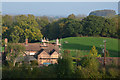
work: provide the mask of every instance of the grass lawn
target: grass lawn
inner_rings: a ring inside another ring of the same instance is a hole
[[[79,50],[73,50],[75,49],[71,50],[70,49],[71,55],[74,57],[79,55],[76,53],[80,53],[79,56],[82,56],[90,54],[89,53],[89,51]]]
[[[62,39],[62,49],[68,49],[73,51],[71,52],[73,56],[75,55],[73,50],[79,50],[83,51],[81,53],[84,55],[88,54],[90,52],[86,52],[83,50],[87,50],[87,51],[91,50],[91,49],[93,46],[94,45],[98,51],[100,55],[102,50],[101,48],[104,48],[99,45],[104,45],[103,40],[106,40],[106,48],[108,51],[111,57],[120,57],[120,55],[118,55],[118,51],[120,51],[118,48],[118,39],[109,38],[99,37],[69,37],[67,38]],[[67,41],[69,43],[64,43],[64,41]]]

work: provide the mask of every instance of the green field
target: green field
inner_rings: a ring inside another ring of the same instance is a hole
[[[98,51],[100,55],[102,50],[101,48],[104,48],[99,45],[104,45],[103,40],[106,40],[106,48],[108,51],[111,57],[120,57],[120,55],[118,55],[118,51],[120,51],[118,48],[118,39],[109,38],[99,37],[67,37],[69,38],[65,38],[61,40],[62,45],[62,49],[66,50],[65,49],[71,50],[72,56],[75,56],[76,52],[75,54],[75,50],[80,50],[81,51],[81,55],[85,55],[89,53],[89,49],[90,51],[93,45],[94,45]],[[65,43],[66,40],[68,43]]]

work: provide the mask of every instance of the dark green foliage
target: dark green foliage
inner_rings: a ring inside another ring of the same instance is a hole
[[[39,61],[35,60],[31,62],[32,67],[33,66],[37,66],[38,64],[38,62]]]
[[[77,77],[82,78],[102,78],[102,76],[100,72],[99,73],[99,68],[100,66],[98,60],[97,61],[96,57],[90,56],[86,57],[83,57],[79,63],[80,64],[77,69],[76,73]]]
[[[71,56],[70,57],[70,52],[67,50],[65,50],[61,60],[59,57],[58,61],[57,70],[57,77],[60,78],[72,78],[72,74],[74,73],[74,69]]]
[[[81,20],[73,18],[65,18],[59,19],[59,20],[52,23],[46,26],[43,30],[44,30],[43,33],[44,36],[49,38],[52,39],[61,38],[77,36],[95,36],[110,37],[116,37],[114,38],[118,37],[117,34],[119,33],[117,33],[119,29],[117,29],[117,22],[116,18],[115,21],[112,17],[112,19],[110,18],[106,18],[98,16],[97,16],[92,15],[88,16],[85,18]]]
[[[62,38],[67,37],[74,36],[78,36],[82,34],[82,26],[80,21],[78,20],[73,19],[69,18],[71,19],[67,18],[62,18],[64,19],[61,19],[57,21],[52,23],[45,27],[43,35],[49,38],[50,39]]]
[[[82,20],[83,30],[83,35],[94,36],[102,36],[107,37],[105,36],[109,37],[113,37],[116,33],[117,35],[116,27],[115,23],[111,20],[109,19],[103,18],[105,17],[100,17],[92,15],[91,15],[87,17]]]
[[[4,76],[1,78],[5,79],[3,78],[38,78],[36,79],[45,78],[43,79],[48,78],[57,78],[57,80],[61,78],[77,78],[81,79],[86,78],[94,79],[103,78],[103,79],[108,78],[120,78],[119,75],[120,75],[119,72],[119,66],[118,68],[110,65],[106,65],[106,69],[101,65],[99,64],[98,60],[94,57],[89,56],[87,57],[83,57],[79,63],[81,63],[77,66],[76,66],[72,64],[72,60],[70,58],[69,51],[65,51],[66,54],[63,54],[63,58],[61,60],[59,57],[58,62],[58,64],[52,64],[48,66],[39,67],[35,67],[31,66],[30,65],[25,63],[22,65],[18,67],[3,66],[2,76]]]
[[[117,70],[119,69],[113,68],[109,68],[108,71],[111,78],[116,78],[117,76],[117,79],[120,75],[119,71],[120,73],[120,71]]]
[[[13,23],[13,17],[9,15],[6,15],[2,17],[2,22],[3,26],[12,27]]]
[[[45,26],[49,24],[49,21],[47,17],[45,16],[41,17],[37,17],[36,20],[38,24],[38,28],[42,31],[42,30]]]

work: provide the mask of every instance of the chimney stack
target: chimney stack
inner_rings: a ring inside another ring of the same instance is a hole
[[[7,46],[8,40],[9,39],[5,38],[5,46]]]
[[[28,44],[28,39],[26,37],[25,44]]]
[[[11,49],[11,54],[13,51],[13,49]]]
[[[57,37],[56,41],[56,45],[61,46],[60,42],[59,44],[59,39]]]
[[[7,46],[8,40],[9,39],[5,38],[5,50],[4,48],[5,55],[7,52]]]

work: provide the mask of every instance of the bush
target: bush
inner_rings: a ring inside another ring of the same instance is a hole
[[[38,61],[36,60],[32,61],[31,62],[32,67],[33,66],[37,66],[38,65]]]
[[[7,61],[8,65],[8,67],[12,68],[13,67],[13,63],[11,61]]]
[[[120,76],[118,71],[120,70],[113,68],[109,68],[108,71],[111,78],[118,78],[116,77]]]
[[[81,59],[80,64],[82,67],[81,72],[82,78],[101,78],[101,76],[99,72],[99,65],[100,67],[98,60],[97,61],[96,57],[92,56],[89,55],[88,57],[84,57]]]

